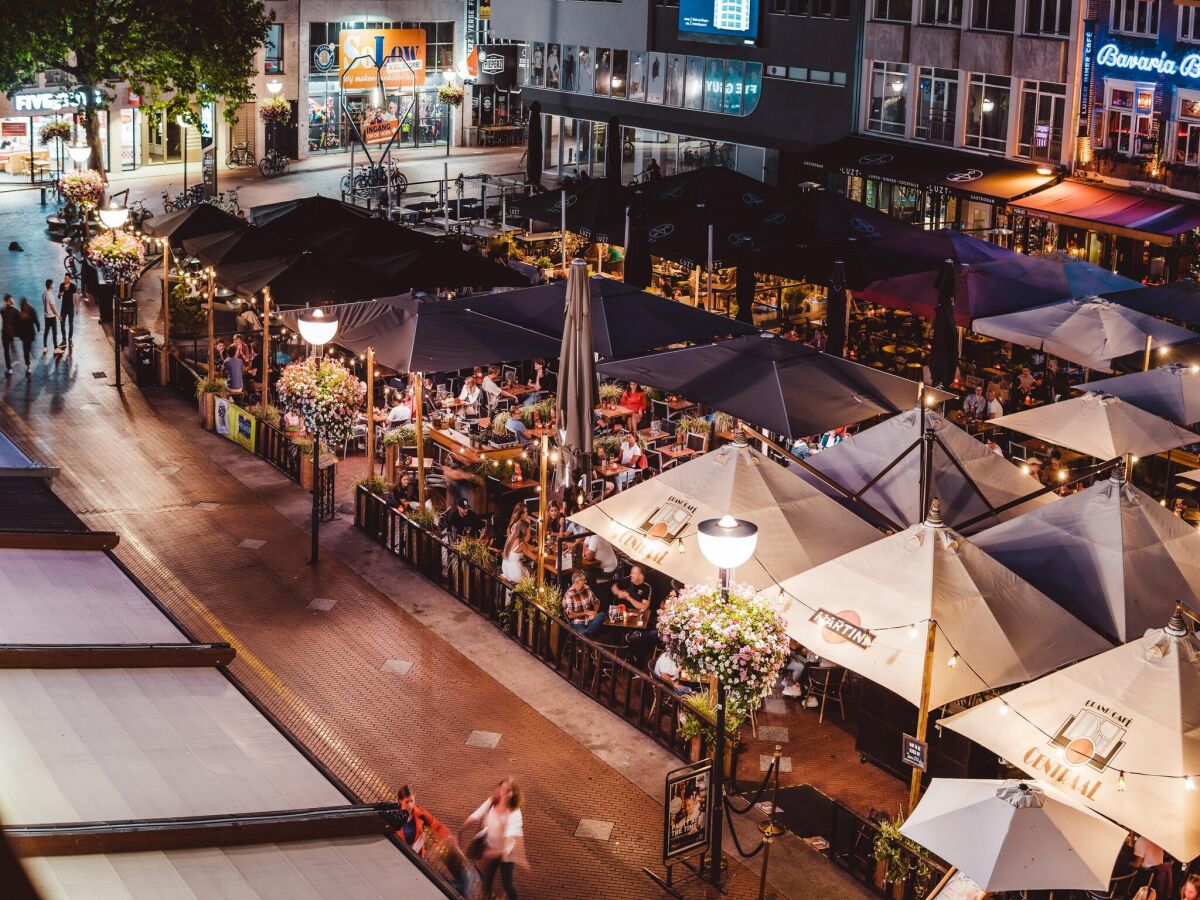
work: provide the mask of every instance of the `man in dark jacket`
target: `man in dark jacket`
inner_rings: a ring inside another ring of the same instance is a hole
[[[11,294],[5,294],[3,301],[3,305],[0,309],[0,341],[3,345],[6,375],[12,376],[12,355],[13,343],[16,338],[20,316]]]
[[[34,309],[26,297],[21,297],[16,324],[16,335],[22,343],[27,378],[32,378],[32,368],[31,357],[39,328],[39,320]]]

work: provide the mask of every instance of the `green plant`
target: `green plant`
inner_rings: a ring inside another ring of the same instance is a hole
[[[622,438],[618,435],[604,435],[593,438],[593,450],[603,449],[606,455],[610,459],[621,454]]]
[[[691,710],[682,712],[680,730],[682,736],[689,740],[695,737],[703,737],[706,746],[711,750],[715,741],[716,727],[715,729],[716,713],[706,693],[693,693],[685,696],[681,702]],[[726,712],[726,733],[736,735],[746,716],[740,711],[735,711],[732,706],[728,706]]]
[[[488,256],[503,259],[510,259],[519,256],[519,251],[514,241],[508,237],[497,237],[490,239],[487,243]]]
[[[556,400],[553,398],[547,398],[535,404],[533,408],[537,409],[541,416],[543,421],[548,423],[555,414],[556,406]]]
[[[280,411],[272,405],[264,402],[261,402],[252,406],[247,410],[250,414],[263,421],[275,427],[279,426],[281,419]]]
[[[501,411],[494,414],[491,419],[491,427],[494,433],[499,436],[504,436],[506,433],[506,426],[510,419],[509,413]]]
[[[660,389],[643,386],[643,390],[647,397],[647,400],[663,400],[665,396],[665,392]]]
[[[173,332],[190,333],[199,328],[207,321],[207,311],[205,301],[199,294],[194,292],[187,282],[181,280],[171,290],[170,324]]]
[[[410,424],[391,429],[384,433],[381,442],[384,447],[397,446],[416,446],[416,426]],[[430,429],[429,425],[423,422],[422,427],[423,434],[428,435]]]
[[[600,384],[598,389],[601,402],[617,403],[624,392],[624,388],[620,383],[613,381],[605,381]]]
[[[691,433],[702,435],[708,434],[709,428],[709,424],[703,417],[695,416],[683,416],[675,422],[675,430],[677,435],[685,435]]]
[[[313,451],[313,441],[310,436],[302,434],[293,435],[291,439],[293,444],[298,447],[301,453],[307,455],[311,455]],[[322,441],[321,444],[321,453],[325,454],[330,452],[329,445]]]
[[[388,491],[388,485],[385,479],[378,475],[370,474],[355,481],[353,485],[356,488],[361,486],[367,488],[368,491],[379,496],[385,495]]]
[[[536,258],[534,265],[541,269],[548,269],[553,267],[553,263],[548,256],[543,255]]]
[[[226,382],[223,378],[211,376],[204,376],[197,380],[195,389],[196,397],[199,401],[205,394],[220,394],[226,390]]]
[[[717,431],[732,432],[736,426],[737,420],[733,416],[723,412],[716,412],[714,415],[714,424]]]
[[[438,98],[439,102],[455,108],[459,107],[463,103],[464,97],[464,92],[461,87],[453,85],[446,85],[439,88],[438,93]]]
[[[535,462],[530,456],[524,455],[502,460],[483,459],[472,468],[473,473],[482,477],[490,477],[501,479],[508,477],[513,471],[514,467],[518,467],[521,471],[523,478],[527,479],[533,476],[535,471]]]
[[[553,616],[559,618],[563,617],[562,592],[555,584],[544,582],[541,595],[538,596],[535,578],[530,577],[521,580],[514,586],[514,593],[520,598],[530,603],[537,605]]]
[[[282,404],[289,412],[299,416],[304,423],[307,431],[320,434],[332,443],[341,443],[352,436],[357,413],[366,392],[366,386],[337,359],[329,357],[312,357],[289,364],[283,370],[277,384],[277,393]]]
[[[896,819],[884,819],[878,823],[879,832],[874,842],[873,850],[874,858],[886,864],[886,881],[893,884],[900,883],[908,879],[913,878],[914,896],[920,898],[927,894],[930,869],[920,856],[923,848],[900,833],[902,821],[898,816]]]
[[[437,522],[437,514],[430,506],[422,506],[404,513],[406,516],[420,528],[425,531],[430,532],[434,530]]]
[[[487,542],[479,538],[469,537],[462,537],[455,546],[455,550],[460,557],[485,569],[490,569],[494,564],[495,558]]]

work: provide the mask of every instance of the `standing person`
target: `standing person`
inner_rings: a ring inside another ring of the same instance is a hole
[[[514,883],[514,869],[518,863],[524,868],[528,867],[523,848],[523,830],[522,793],[519,787],[510,777],[495,786],[491,796],[464,821],[463,830],[470,823],[480,824],[480,829],[469,846],[468,856],[476,862],[483,880],[483,896],[491,897],[496,872],[500,873],[506,897],[510,900],[517,900],[517,892]]]
[[[26,297],[21,297],[19,315],[17,322],[17,337],[21,339],[26,369],[26,378],[32,378],[31,354],[37,335],[39,323],[34,309]]]
[[[244,392],[244,363],[234,346],[230,346],[225,349],[225,358],[222,364],[222,374],[225,379],[227,391],[230,395],[241,396]]]
[[[0,310],[0,341],[3,345],[6,373],[7,377],[12,375],[12,346],[17,334],[17,327],[20,314],[14,304],[12,294],[4,294],[3,306]]]
[[[47,354],[51,346],[58,348],[58,312],[52,279],[46,279],[44,292],[42,296],[43,316],[43,354]],[[53,332],[53,345],[48,340],[48,336]]]
[[[66,273],[63,280],[58,289],[58,309],[62,322],[62,346],[70,346],[73,342],[73,323],[78,292],[70,273]]]

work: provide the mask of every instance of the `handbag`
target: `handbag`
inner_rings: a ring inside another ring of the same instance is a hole
[[[485,843],[485,833],[481,832],[474,836],[468,845],[466,855],[471,861],[476,862],[482,859]]]

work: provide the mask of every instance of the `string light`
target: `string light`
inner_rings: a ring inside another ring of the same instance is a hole
[[[959,655],[957,651],[955,651],[948,661],[947,664],[949,668],[955,668],[959,659]]]
[[[1125,773],[1123,770],[1120,773],[1117,788],[1118,791],[1124,791],[1126,786]]]
[[[909,636],[913,638],[917,637],[918,633],[917,625],[914,623],[908,627],[908,632]]]
[[[1008,712],[1008,706],[1003,700],[999,700],[999,706],[998,711],[1000,716],[1006,716]]]
[[[1195,783],[1193,778],[1190,774],[1184,777],[1184,785],[1187,790],[1195,790]]]

